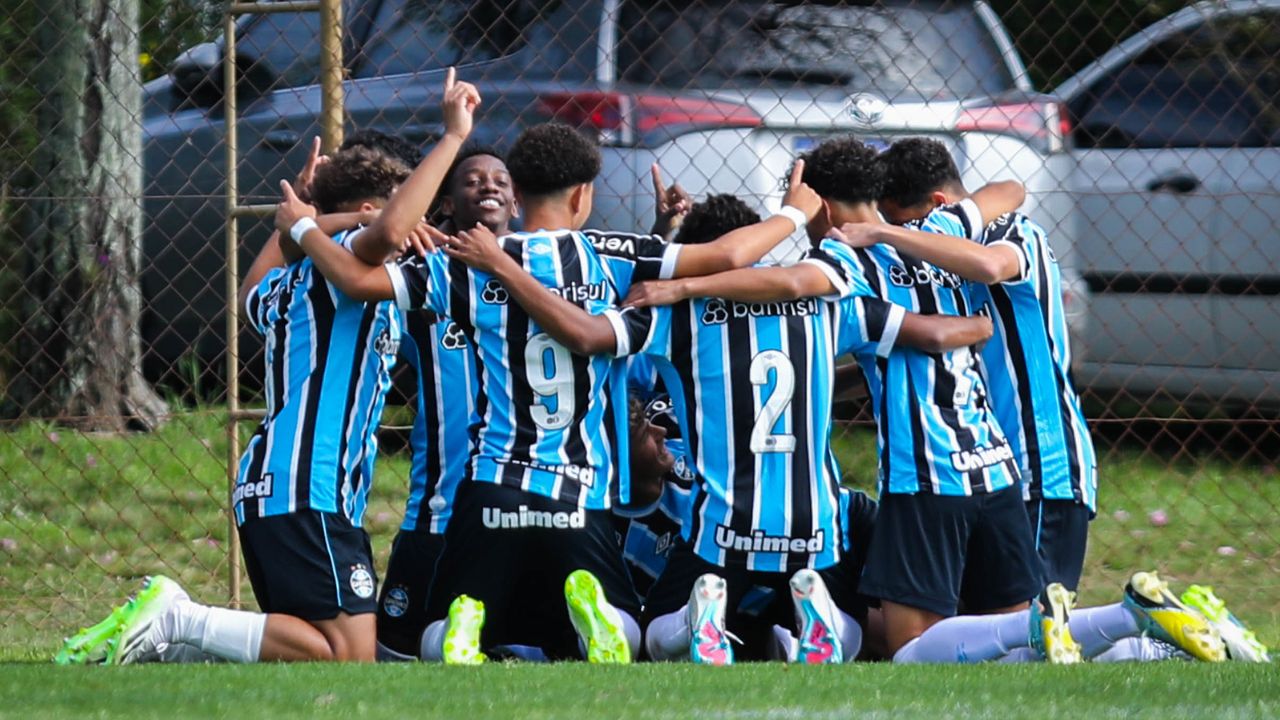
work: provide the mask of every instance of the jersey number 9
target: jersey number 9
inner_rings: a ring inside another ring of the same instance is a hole
[[[575,415],[576,404],[572,361],[569,351],[557,343],[547,333],[540,333],[529,338],[525,350],[525,366],[527,379],[532,391],[540,398],[530,409],[532,419],[540,428],[548,430],[560,430],[570,425]],[[546,400],[554,397],[555,410],[551,412]]]

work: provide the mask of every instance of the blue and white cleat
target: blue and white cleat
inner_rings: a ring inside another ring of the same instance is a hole
[[[729,665],[733,663],[733,652],[729,641],[731,636],[725,628],[725,607],[727,595],[727,582],[718,575],[709,573],[701,576],[695,582],[688,604],[688,615],[690,626],[690,659],[696,664],[719,665]]]
[[[1190,608],[1171,592],[1155,572],[1138,572],[1133,575],[1124,592],[1123,605],[1133,613],[1140,627],[1145,634],[1172,645],[1198,659],[1210,662],[1221,662],[1226,660],[1226,648],[1217,628],[1198,612]]]
[[[831,597],[820,575],[811,569],[800,569],[789,579],[795,609],[799,643],[794,662],[808,664],[838,664],[844,661],[845,654],[840,637],[838,623],[842,622],[839,611]]]

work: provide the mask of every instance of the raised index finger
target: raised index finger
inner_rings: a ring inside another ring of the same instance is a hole
[[[799,185],[802,181],[804,166],[804,159],[799,159],[794,163],[791,174],[790,181],[790,186],[793,187]]]
[[[447,69],[444,88],[446,93],[447,93],[453,89],[456,83],[456,69],[453,65]]]
[[[280,185],[282,193],[286,202],[291,202],[299,200],[290,182],[282,179]]]
[[[660,169],[658,164],[656,162],[651,165],[651,176],[656,196],[662,197],[664,194],[664,186]]]

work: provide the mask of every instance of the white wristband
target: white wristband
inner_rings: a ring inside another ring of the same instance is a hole
[[[300,243],[305,233],[313,229],[318,229],[318,225],[315,219],[311,217],[301,217],[291,227],[289,233],[295,243]]]
[[[807,226],[808,219],[805,213],[798,208],[788,205],[784,205],[775,215],[775,217],[780,216],[785,217],[793,222],[797,231]]]

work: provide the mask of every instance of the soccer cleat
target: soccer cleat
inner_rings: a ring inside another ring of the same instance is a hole
[[[1228,610],[1224,601],[1215,595],[1212,588],[1207,586],[1191,585],[1181,596],[1182,602],[1201,613],[1209,623],[1217,630],[1225,645],[1228,658],[1234,661],[1255,662],[1270,662],[1268,650],[1245,625]]]
[[[566,579],[564,588],[567,608],[571,622],[581,641],[588,663],[628,664],[632,661],[630,645],[627,639],[621,615],[607,600],[597,578],[587,570],[574,570]]]
[[[837,664],[844,661],[844,653],[836,623],[840,622],[839,613],[820,575],[811,569],[800,569],[790,578],[790,585],[795,609],[799,642],[795,662],[807,664]]]
[[[159,623],[168,612],[181,602],[189,601],[189,597],[177,582],[163,576],[157,575],[146,578],[144,586],[138,593],[122,606],[119,632],[105,659],[106,664],[129,664],[156,661],[170,642]]]
[[[733,652],[729,640],[730,636],[725,627],[725,605],[727,597],[727,585],[725,580],[717,575],[709,573],[701,576],[695,581],[687,607],[690,636],[690,658],[692,663],[723,666],[733,664]]]
[[[465,595],[459,595],[450,605],[443,640],[443,659],[446,664],[457,665],[477,665],[486,662],[489,658],[481,651],[480,644],[481,634],[485,621],[485,608],[483,602]]]
[[[106,618],[91,627],[83,628],[77,633],[64,641],[63,645],[54,658],[55,663],[61,665],[84,664],[95,664],[104,662],[110,652],[119,633],[126,605],[117,606]]]
[[[1049,664],[1075,664],[1083,661],[1081,648],[1071,635],[1069,627],[1069,612],[1074,602],[1074,595],[1059,583],[1052,583],[1046,587],[1039,597],[1032,601],[1030,611],[1030,625],[1029,629],[1031,645]]]
[[[1217,629],[1200,614],[1185,605],[1168,590],[1167,583],[1161,581],[1155,572],[1139,572],[1134,574],[1124,590],[1123,604],[1137,619],[1140,627],[1145,634],[1170,644],[1198,659],[1211,662],[1220,662],[1226,659],[1225,645]]]

